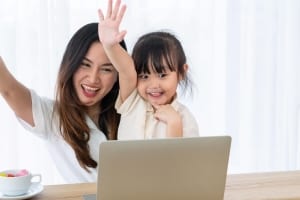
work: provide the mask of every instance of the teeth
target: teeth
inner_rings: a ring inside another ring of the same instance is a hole
[[[161,93],[159,92],[150,92],[152,93],[147,93],[150,94],[152,96],[160,96]]]
[[[82,85],[85,90],[92,91],[96,91],[100,89],[98,88],[96,88],[85,85]]]
[[[148,90],[145,92],[150,93],[162,93],[162,90]]]

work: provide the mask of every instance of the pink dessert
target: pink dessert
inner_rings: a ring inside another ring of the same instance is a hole
[[[25,176],[29,174],[28,170],[24,169],[23,169],[21,170],[20,170],[15,173],[3,173],[5,172],[0,173],[0,176],[7,177],[16,177]]]

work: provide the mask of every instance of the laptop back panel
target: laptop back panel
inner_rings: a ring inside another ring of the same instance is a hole
[[[165,200],[169,199],[176,200],[181,200],[185,199],[192,200],[206,199],[213,200],[223,200],[226,178],[231,139],[230,136],[215,136],[213,137],[182,138],[170,139],[136,140],[130,141],[110,141],[102,143],[100,146],[97,200]]]

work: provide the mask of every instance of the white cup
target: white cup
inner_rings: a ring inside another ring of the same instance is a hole
[[[31,185],[35,183],[40,183],[42,178],[40,174],[31,174],[29,171],[28,174],[20,176],[10,177],[0,176],[0,193],[1,193],[8,196],[16,196],[21,195],[27,193]],[[21,170],[8,170],[0,172],[0,174],[15,174],[19,172]]]

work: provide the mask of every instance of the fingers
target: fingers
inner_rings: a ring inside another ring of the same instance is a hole
[[[126,5],[124,5],[120,8],[122,9],[118,12],[118,15],[116,19],[119,23],[121,22],[125,13],[126,9]]]
[[[104,16],[102,10],[100,9],[98,9],[98,17],[100,22],[104,20]]]
[[[106,18],[110,18],[110,19],[115,20],[120,23],[125,13],[126,9],[126,5],[122,5],[121,9],[120,10],[121,0],[117,0],[113,8],[113,0],[109,0],[108,3],[107,12],[105,17],[101,9],[98,10],[98,14],[100,22]]]
[[[127,32],[127,31],[124,30],[120,32],[117,37],[118,41],[122,41],[124,39]]]
[[[112,7],[112,0],[109,0],[108,3],[107,11],[106,16],[107,17],[111,17]]]
[[[119,0],[117,0],[112,11],[111,16],[112,19],[116,19],[118,15],[120,7],[121,1]]]

